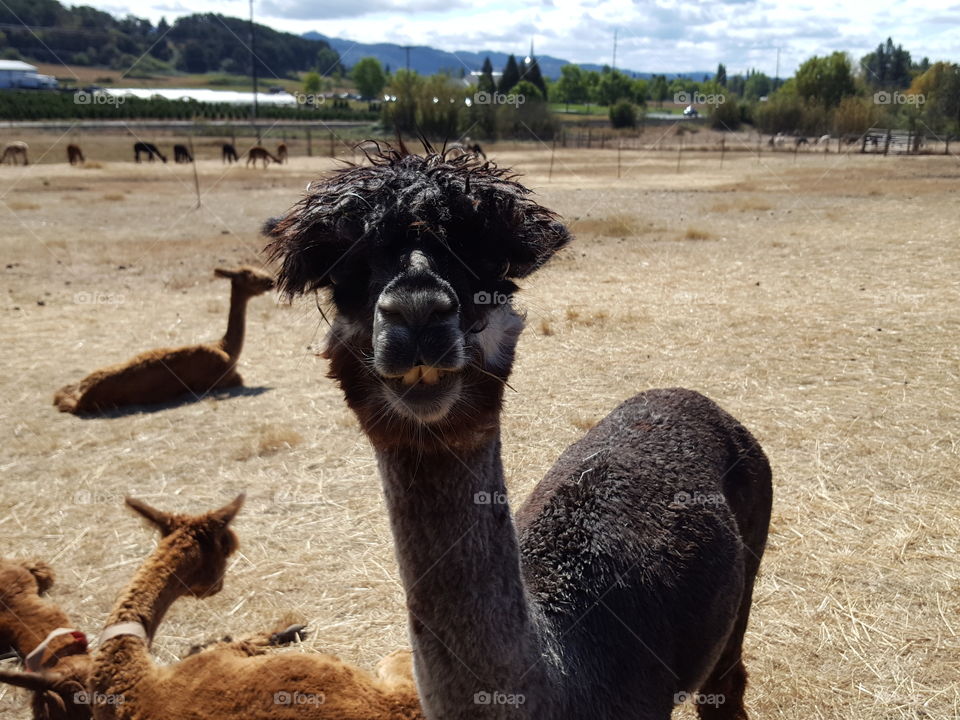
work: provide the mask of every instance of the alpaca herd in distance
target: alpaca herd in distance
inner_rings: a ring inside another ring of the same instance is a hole
[[[280,142],[274,154],[261,145],[252,146],[246,152],[248,168],[252,163],[255,168],[259,160],[265,169],[270,162],[281,164],[287,163],[289,152],[285,142]],[[29,145],[22,141],[14,141],[5,145],[0,156],[0,164],[29,165]],[[136,141],[133,146],[134,163],[140,164],[144,159],[148,162],[159,160],[166,165],[168,158],[154,143],[143,141]],[[178,143],[173,145],[173,161],[178,164],[194,162],[194,153],[188,145]],[[86,159],[79,144],[71,143],[66,146],[67,162],[72,166],[84,166]],[[223,143],[221,147],[221,158],[223,163],[232,164],[239,161],[241,156],[238,152],[234,143]]]
[[[374,451],[407,607],[411,649],[392,652],[371,673],[328,655],[272,647],[297,643],[301,625],[213,644],[173,665],[157,666],[149,655],[151,642],[171,605],[183,595],[204,598],[224,590],[224,572],[240,541],[229,525],[244,505],[242,495],[220,509],[196,515],[171,514],[129,497],[126,504],[160,534],[161,540],[117,598],[95,642],[70,624],[67,614],[43,596],[52,584],[52,570],[40,561],[0,559],[0,651],[22,658],[24,669],[0,668],[0,681],[31,691],[34,720],[306,719],[313,720],[668,720],[675,706],[692,698],[702,720],[744,720],[747,677],[742,648],[770,520],[773,481],[766,454],[746,427],[704,395],[682,388],[645,390],[624,401],[564,452],[514,514],[502,463],[501,407],[525,320],[512,303],[522,284],[573,240],[560,217],[537,202],[511,171],[460,147],[436,151],[427,141],[419,154],[399,145],[366,147],[366,163],[338,168],[312,184],[291,208],[263,224],[267,257],[278,269],[275,275],[248,266],[214,271],[232,284],[227,331],[216,343],[148,351],[58,390],[53,402],[62,412],[118,418],[123,408],[191,399],[242,384],[236,365],[244,342],[246,303],[276,287],[288,299],[315,292],[328,293],[334,311],[323,357]]]

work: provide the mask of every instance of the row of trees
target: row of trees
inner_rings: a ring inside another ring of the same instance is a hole
[[[139,119],[144,118],[177,120],[208,119],[246,121],[251,117],[251,106],[153,98],[148,99],[132,97],[112,98],[86,96],[85,101],[78,102],[73,93],[7,91],[0,92],[0,120],[97,119]],[[342,119],[375,121],[377,117],[376,112],[355,109],[336,103],[325,103],[318,106],[294,106],[260,105],[257,112],[260,118],[297,120]]]
[[[542,77],[535,57],[518,61],[511,55],[497,80],[488,57],[474,87],[450,75],[423,77],[404,70],[391,75],[373,58],[362,59],[350,73],[363,97],[388,97],[382,112],[384,123],[410,133],[420,130],[437,137],[455,137],[466,131],[483,138],[534,134],[549,138],[556,126],[546,104],[548,99],[556,104],[608,106],[613,126],[634,126],[648,104],[699,104],[715,128],[732,130],[747,122],[765,133],[800,132],[810,135],[829,133],[860,133],[872,126],[910,127],[935,132],[957,132],[960,128],[960,67],[949,63],[914,62],[908,52],[888,39],[856,64],[843,52],[807,59],[792,78],[784,81],[754,70],[730,76],[722,63],[714,76],[697,80],[659,75],[649,79],[633,77],[609,67],[594,72],[570,63],[562,68],[560,78],[553,82]]]

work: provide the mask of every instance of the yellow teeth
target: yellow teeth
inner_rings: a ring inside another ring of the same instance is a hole
[[[402,376],[402,381],[404,385],[412,385],[421,382],[427,385],[432,385],[438,383],[444,372],[436,368],[424,365],[420,365],[412,368]]]

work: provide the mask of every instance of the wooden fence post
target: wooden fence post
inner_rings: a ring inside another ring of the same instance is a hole
[[[556,134],[554,134],[551,152],[550,162],[548,176],[548,182],[552,180],[552,174],[554,165],[554,161],[556,146]]]

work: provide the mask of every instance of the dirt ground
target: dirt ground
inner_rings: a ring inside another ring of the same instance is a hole
[[[529,315],[504,415],[504,461],[516,506],[564,448],[626,397],[647,387],[684,386],[703,391],[743,421],[760,439],[775,469],[775,508],[747,639],[748,705],[754,718],[862,720],[960,717],[960,438],[957,421],[960,404],[960,163],[955,157],[891,158],[835,155],[768,156],[698,154],[624,153],[617,178],[617,150],[559,152],[551,173],[548,149],[491,149],[491,157],[520,171],[544,204],[561,212],[578,238],[568,251],[526,284],[517,300]],[[153,650],[158,662],[174,662],[195,641],[258,630],[292,614],[313,629],[304,650],[330,652],[365,666],[406,643],[405,612],[373,455],[317,354],[324,327],[312,300],[283,305],[272,295],[251,301],[241,369],[248,392],[117,418],[84,420],[57,412],[50,402],[56,388],[142,350],[218,338],[225,328],[228,286],[211,273],[215,266],[263,262],[258,228],[264,219],[287,208],[332,160],[295,154],[290,164],[257,171],[204,160],[198,164],[201,206],[197,209],[192,166],[132,164],[126,138],[91,140],[88,169],[67,167],[54,135],[29,138],[36,153],[56,146],[57,163],[0,168],[3,342],[0,346],[0,555],[48,560],[59,574],[51,594],[91,636],[97,634],[118,592],[157,540],[121,503],[127,493],[174,511],[205,511],[246,490],[248,502],[235,524],[241,543],[221,593],[207,600],[179,600],[161,627]],[[23,692],[0,688],[0,717],[28,718]]]

